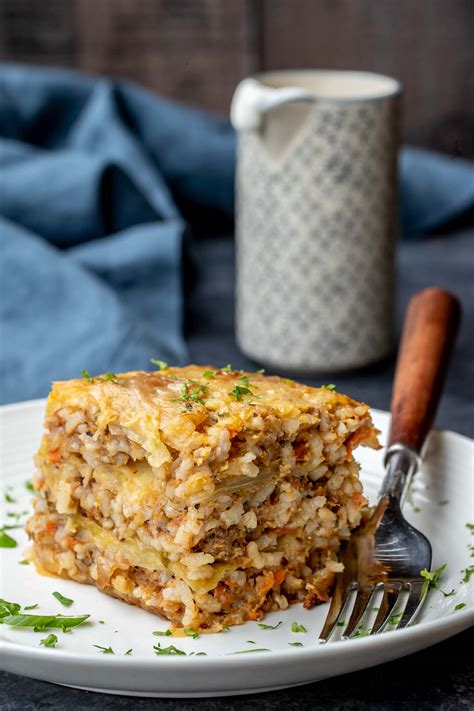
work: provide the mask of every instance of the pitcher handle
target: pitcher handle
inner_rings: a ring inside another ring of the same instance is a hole
[[[258,130],[261,124],[263,115],[275,108],[284,104],[296,101],[314,101],[314,95],[305,89],[297,87],[290,87],[275,88],[269,87],[252,78],[248,78],[242,81],[236,89],[231,104],[230,113],[231,123],[237,131],[247,131]]]

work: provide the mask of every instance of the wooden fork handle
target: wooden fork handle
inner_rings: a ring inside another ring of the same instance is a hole
[[[434,287],[430,287],[419,292],[410,300],[406,313],[401,342],[398,355],[393,386],[391,409],[392,418],[388,446],[399,444],[405,445],[420,454],[425,439],[434,421],[448,366],[455,342],[460,320],[461,310],[459,301],[450,293]]]

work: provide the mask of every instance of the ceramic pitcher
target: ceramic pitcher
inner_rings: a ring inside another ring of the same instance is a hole
[[[237,200],[237,339],[242,351],[257,362],[274,368],[303,373],[334,372],[365,366],[386,356],[392,348],[396,187],[400,84],[389,77],[363,72],[310,70],[267,73],[245,80],[236,88],[231,109],[231,120],[238,133]]]

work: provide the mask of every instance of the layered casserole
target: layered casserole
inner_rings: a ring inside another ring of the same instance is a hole
[[[296,601],[309,607],[328,599],[335,574],[342,567],[337,555],[341,540],[349,538],[366,504],[352,450],[359,444],[378,446],[368,407],[334,391],[331,386],[316,389],[285,379],[223,368],[191,366],[84,378],[54,384],[47,402],[45,432],[36,459],[37,471],[33,483],[39,495],[26,529],[33,542],[32,556],[40,572],[95,585],[99,590],[169,619],[174,627],[218,631],[227,626],[262,618],[266,611],[283,610]]]

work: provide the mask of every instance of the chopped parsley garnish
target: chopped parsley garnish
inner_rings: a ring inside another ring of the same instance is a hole
[[[456,611],[461,609],[467,606],[466,605],[466,604],[461,602],[456,605],[454,609],[456,610]]]
[[[25,487],[29,492],[34,493],[35,493],[35,490],[31,480],[27,480],[26,482],[25,480]]]
[[[247,643],[252,644],[256,644],[256,642],[252,640],[246,640]]]
[[[97,621],[100,623],[98,624],[105,624],[105,622],[106,621],[102,620]]]
[[[20,519],[21,517],[27,515],[29,512],[27,510],[18,513],[12,512],[7,512],[7,517],[15,519],[15,523],[19,525]]]
[[[337,622],[337,625],[335,626],[342,627],[345,625],[345,620],[344,620]]]
[[[268,652],[272,650],[265,648],[251,648],[253,649],[239,650],[228,654],[231,655],[242,654],[258,652]]]
[[[169,629],[165,630],[167,631],[154,631],[152,634],[155,636],[171,636],[172,634],[171,630]]]
[[[113,650],[110,646],[108,647],[106,647],[94,644],[93,646],[97,648],[104,654],[115,654]]]
[[[21,608],[20,604],[7,601],[3,599],[0,599],[0,619],[13,615],[17,614]]]
[[[4,499],[6,503],[16,503],[16,499],[13,497],[7,492],[5,492],[4,495]]]
[[[261,375],[265,374],[266,370],[265,372],[265,369],[261,368],[263,369],[260,369],[256,371],[258,373],[256,374],[261,374]]]
[[[40,606],[37,603],[32,605],[26,606],[23,608],[26,610],[31,610],[36,609]]]
[[[59,592],[53,592],[52,595],[63,605],[67,607],[71,606],[72,605],[74,601],[71,599],[64,596]]]
[[[168,369],[169,367],[168,363],[162,360],[160,360],[152,358],[151,360],[150,358],[150,362],[158,367],[160,371],[163,370]]]
[[[418,506],[412,506],[412,508],[413,512],[417,512],[415,513],[421,512],[421,508]]]
[[[449,500],[441,500],[443,501],[439,501],[438,504],[439,506],[443,506],[448,504],[449,502]]]
[[[467,583],[474,574],[474,565],[473,566],[465,567],[467,568],[463,570],[460,572],[465,574],[464,575],[461,582],[463,582]]]
[[[26,559],[24,559],[17,562],[21,565],[29,565],[30,563],[30,561]]]
[[[57,645],[58,639],[56,635],[52,633],[51,633],[46,637],[42,639],[41,639],[39,644],[45,647],[53,648]]]
[[[117,378],[117,377],[113,372],[109,372],[104,375],[104,379],[108,381],[111,381],[117,384],[123,384],[124,381]]]
[[[231,364],[227,364],[226,366],[221,368],[220,371],[223,373],[231,373],[235,372]]]
[[[204,399],[208,393],[208,387],[193,380],[186,380],[181,387],[181,393],[179,398],[177,398],[178,401],[191,402],[200,403],[198,404],[204,405]]]
[[[420,576],[424,578],[424,582],[421,591],[422,596],[430,589],[439,589],[439,584],[440,578],[443,572],[447,566],[447,564],[445,564],[440,567],[434,571],[429,571],[426,569],[420,570]]]
[[[198,638],[200,636],[199,633],[194,630],[190,628],[186,628],[185,630],[184,628],[184,633],[188,636],[192,637],[194,639]]]
[[[254,394],[248,387],[236,385],[234,387],[228,394],[233,397],[238,401],[242,401],[243,397],[243,395],[252,395]]]
[[[297,642],[293,642],[287,643],[291,646],[298,647],[302,647],[304,646],[303,643],[296,641]]]
[[[87,380],[89,383],[93,383],[94,382],[94,378],[91,376],[87,370],[83,369],[81,372],[83,378]]]
[[[173,656],[175,655],[186,656],[187,653],[173,645],[166,647],[162,647],[159,643],[153,646],[156,655],[169,655]]]
[[[393,614],[389,617],[388,624],[393,625],[398,625],[400,622],[403,615],[403,611],[400,612],[395,614]]]
[[[245,376],[240,376],[239,379],[245,387],[249,387],[249,381],[248,377],[244,375]]]
[[[16,613],[3,618],[2,622],[8,625],[18,627],[33,627],[35,631],[42,631],[49,628],[58,628],[66,631],[81,624],[90,617],[90,615],[74,616],[50,615],[52,616],[42,615],[29,615]]]
[[[320,386],[321,389],[332,391],[336,389],[336,385],[331,383],[332,384],[325,384]]]
[[[372,610],[373,612],[377,612],[381,609],[378,607],[373,607]]]
[[[306,633],[307,629],[302,625],[298,624],[297,622],[293,622],[291,626],[291,631],[294,633]]]
[[[453,588],[450,592],[446,592],[442,590],[441,591],[443,595],[443,596],[447,598],[452,596],[456,594],[456,592]]]
[[[14,539],[5,532],[5,529],[10,527],[5,526],[0,529],[0,547],[5,548],[14,548],[18,545],[15,539]]]
[[[274,630],[278,628],[283,622],[281,621],[274,625],[274,626],[262,623],[257,623],[258,627],[263,630]]]
[[[474,536],[474,524],[470,523],[465,523],[466,527],[470,530],[472,536],[473,534]]]
[[[211,379],[215,377],[217,373],[217,371],[213,370],[207,370],[203,372],[203,377],[207,379]]]
[[[133,648],[131,648],[127,650],[124,654],[126,656],[132,655],[133,651]]]

